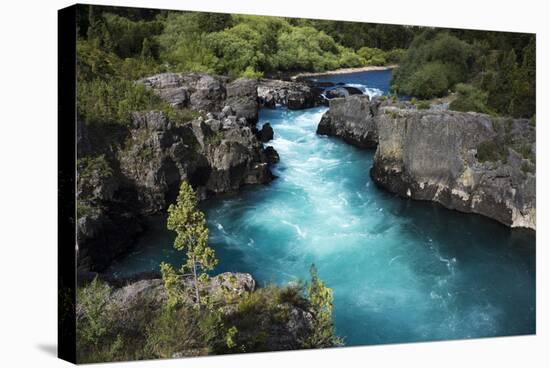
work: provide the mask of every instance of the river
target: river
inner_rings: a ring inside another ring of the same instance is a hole
[[[357,345],[514,335],[535,333],[535,233],[530,231],[514,230],[481,216],[448,210],[436,204],[403,199],[377,188],[369,176],[375,150],[359,150],[337,139],[315,135],[317,125],[326,108],[321,107],[293,112],[283,108],[260,110],[259,126],[269,120],[275,132],[275,138],[271,143],[282,159],[272,170],[278,178],[268,185],[244,188],[239,194],[206,201],[203,205],[210,231],[210,242],[220,260],[216,272],[231,271],[250,272],[261,286],[270,283],[283,284],[308,277],[309,266],[314,262],[323,280],[334,292],[334,319],[337,332],[348,346]],[[179,264],[182,256],[172,249],[173,234],[165,230],[165,218],[151,218],[149,231],[140,239],[134,252],[113,264],[109,272],[122,276],[158,268],[161,260]],[[387,93],[391,71],[374,71],[347,75],[317,77],[318,80],[348,83],[371,95]]]

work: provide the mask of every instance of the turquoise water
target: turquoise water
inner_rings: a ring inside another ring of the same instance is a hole
[[[510,229],[492,220],[479,216],[447,210],[436,204],[402,199],[377,188],[369,177],[374,151],[362,151],[333,138],[317,136],[315,131],[325,107],[299,111],[281,109],[260,111],[260,125],[268,120],[274,128],[275,138],[271,143],[279,153],[282,161],[272,170],[279,177],[269,185],[250,187],[238,194],[207,201],[204,205],[210,231],[210,241],[221,261],[215,272],[231,271],[250,272],[261,285],[269,283],[282,284],[307,277],[310,264],[315,263],[323,280],[334,290],[334,319],[338,334],[345,338],[346,345],[357,345],[526,334],[535,333],[535,236],[533,232]],[[161,261],[179,262],[182,257],[171,248],[173,235],[165,230],[164,218],[151,219],[151,230],[139,241],[136,251],[113,265],[109,271],[120,276],[156,269]]]

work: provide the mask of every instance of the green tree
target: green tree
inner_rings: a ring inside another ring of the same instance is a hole
[[[493,108],[498,112],[506,114],[509,113],[511,101],[514,96],[514,82],[517,77],[517,59],[515,51],[512,49],[504,55],[503,55],[499,63],[496,73],[490,75],[489,80],[485,82],[488,92],[488,105]]]
[[[181,273],[191,272],[195,291],[195,302],[200,305],[200,295],[199,286],[200,282],[206,281],[208,277],[206,271],[212,270],[218,262],[215,256],[214,250],[208,246],[208,231],[204,214],[198,208],[198,200],[191,186],[185,181],[183,181],[175,204],[171,204],[168,209],[168,218],[167,225],[168,229],[176,232],[176,238],[174,242],[174,249],[181,251],[186,251],[187,258],[181,269]]]
[[[429,98],[442,96],[456,84],[469,79],[474,61],[474,53],[471,45],[446,32],[427,30],[415,38],[407,52],[402,59],[399,67],[394,74],[391,83],[394,91],[421,98]]]
[[[310,268],[310,272],[311,280],[307,289],[307,296],[310,306],[313,311],[315,319],[315,326],[314,330],[306,343],[307,347],[328,347],[341,345],[342,341],[336,335],[332,319],[333,303],[333,294],[332,289],[326,287],[324,283],[319,276],[316,268],[313,263]]]

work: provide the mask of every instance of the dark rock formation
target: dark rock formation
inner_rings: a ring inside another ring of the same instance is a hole
[[[266,146],[264,150],[264,154],[266,158],[266,161],[270,164],[274,164],[278,162],[279,162],[280,158],[278,152],[271,146]]]
[[[270,124],[271,123],[267,123],[263,124],[261,129],[259,132],[259,137],[261,141],[261,142],[266,143],[273,139],[274,135],[274,133],[273,129]]]
[[[325,101],[321,95],[321,88],[311,87],[305,83],[299,82],[293,82],[278,80],[262,79],[258,86],[258,98],[261,106],[268,108],[274,108],[278,104],[295,110],[309,108],[322,105]]]
[[[325,93],[326,98],[330,99],[337,98],[344,98],[353,95],[362,95],[363,93],[360,89],[353,87],[345,86],[341,86],[343,87],[339,87],[332,89],[327,90]]]
[[[386,189],[407,198],[435,201],[448,208],[487,216],[509,226],[536,229],[536,219],[534,147],[535,143],[535,129],[524,119],[492,118],[484,114],[452,112],[441,109],[418,110],[411,104],[371,101],[361,96],[351,96],[344,99],[334,99],[330,101],[330,107],[321,120],[317,132],[342,138],[347,142],[362,148],[377,148],[371,175],[376,183]]]
[[[242,78],[231,81],[227,77],[210,75],[202,73],[165,73],[145,78],[142,81],[145,85],[153,89],[155,93],[172,105],[181,108],[189,108],[199,111],[206,111],[219,114],[225,106],[229,106],[237,119],[243,117],[252,127],[258,120],[258,103],[257,80]]]
[[[263,157],[262,145],[244,119],[238,120],[233,116],[224,120],[210,119],[204,121],[200,118],[181,126],[171,123],[161,112],[134,113],[134,126],[140,127],[131,130],[129,139],[125,147],[119,151],[118,158],[121,172],[125,183],[135,189],[142,214],[151,214],[163,210],[174,199],[181,181],[186,180],[192,184],[202,198],[210,195],[238,190],[242,185],[266,183],[271,180],[271,174]]]
[[[347,142],[362,148],[375,148],[378,142],[378,137],[376,124],[377,104],[376,102],[371,103],[368,96],[362,94],[345,98],[337,98],[330,101],[330,108],[323,116],[317,128],[317,133],[323,135],[335,136],[343,139]]]
[[[257,119],[257,81],[243,78],[229,82],[227,78],[195,73],[158,75],[144,79],[144,83],[174,106],[202,111],[202,116],[188,123],[174,122],[162,112],[155,111],[132,113],[130,127],[116,133],[117,137],[106,144],[99,139],[110,131],[98,132],[93,136],[84,122],[78,128],[79,157],[104,155],[110,167],[109,176],[93,171],[85,176],[80,175],[78,182],[78,196],[84,210],[78,217],[78,245],[79,251],[78,266],[80,271],[101,271],[115,258],[129,249],[136,234],[141,230],[140,217],[162,212],[175,200],[181,180],[186,180],[194,187],[201,199],[221,193],[236,191],[243,185],[268,183],[273,178],[269,166],[277,155],[272,148],[266,153],[256,134],[255,123]],[[267,140],[269,127],[263,133]]]
[[[226,103],[231,106],[237,118],[244,117],[251,126],[254,126],[258,119],[258,92],[257,94],[258,85],[257,81],[253,79],[241,78],[227,84],[226,91],[227,89],[227,99]]]

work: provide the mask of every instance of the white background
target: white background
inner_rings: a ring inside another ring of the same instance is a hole
[[[62,367],[70,364],[56,359],[57,324],[56,320],[57,266],[56,211],[57,192],[56,171],[57,119],[56,103],[57,95],[57,9],[73,4],[59,0],[37,1],[8,0],[3,2],[0,14],[0,217],[0,365],[4,367]],[[537,246],[537,336],[333,349],[321,351],[251,354],[245,355],[117,364],[111,367],[284,367],[305,366],[334,367],[353,366],[492,367],[539,367],[550,361],[548,351],[550,347],[548,261],[548,218],[545,214],[549,207],[547,166],[549,139],[548,79],[550,20],[543,1],[485,1],[457,0],[453,2],[408,0],[377,1],[343,0],[322,1],[276,0],[272,1],[218,0],[129,0],[123,1],[95,1],[101,4],[129,5],[175,9],[204,10],[375,22],[531,32],[537,32],[537,142],[538,219]],[[73,121],[60,123],[60,129]]]

